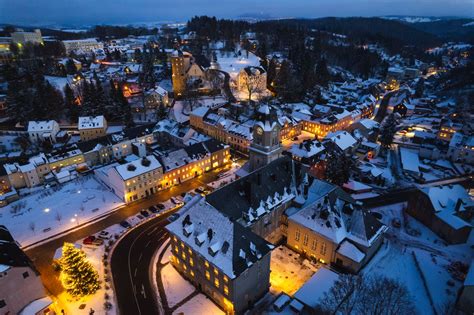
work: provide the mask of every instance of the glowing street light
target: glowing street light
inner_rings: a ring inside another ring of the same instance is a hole
[[[45,213],[49,213],[50,212],[50,208],[45,208],[44,211]]]

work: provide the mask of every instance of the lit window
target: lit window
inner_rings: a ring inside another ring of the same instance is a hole
[[[208,261],[205,261],[205,265],[208,269],[209,268],[209,264]]]
[[[190,258],[190,265],[193,266],[194,266],[194,263],[192,258]]]
[[[205,276],[206,274],[206,279],[209,280],[210,280],[210,275],[209,271],[206,271]]]
[[[298,241],[299,241],[300,237],[300,231],[298,230],[296,230],[295,235],[295,240]]]
[[[223,281],[227,283],[228,281],[228,277],[224,275],[223,279],[225,280]]]
[[[183,251],[182,255],[182,259],[185,260],[186,259],[186,255]]]
[[[217,276],[219,273],[217,268],[214,268],[214,274]]]
[[[228,297],[229,291],[228,286],[224,286],[224,291],[225,295],[227,295]]]
[[[191,270],[190,273],[190,274],[193,278],[195,275],[194,271]]]
[[[219,280],[216,278],[214,282],[214,283],[217,289],[218,287],[219,289]]]

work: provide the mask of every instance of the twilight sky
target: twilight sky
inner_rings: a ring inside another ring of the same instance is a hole
[[[220,17],[232,18],[247,13],[255,14],[259,13],[276,17],[303,17],[406,15],[443,16],[474,16],[474,0],[0,0],[0,23],[31,24],[76,24],[121,23],[186,20],[193,15],[214,15]]]

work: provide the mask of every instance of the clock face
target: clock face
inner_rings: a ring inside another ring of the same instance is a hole
[[[258,128],[257,126],[256,131],[258,135],[262,135],[263,133],[263,129],[259,127]]]

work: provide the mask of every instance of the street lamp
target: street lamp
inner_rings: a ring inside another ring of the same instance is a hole
[[[44,211],[45,213],[49,213],[50,212],[50,208],[45,208]]]

